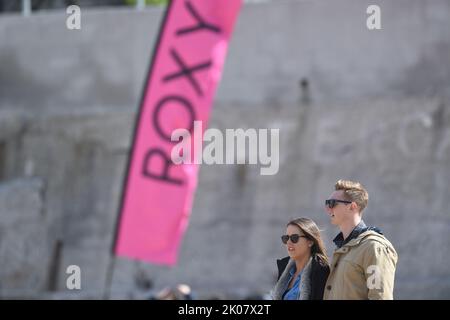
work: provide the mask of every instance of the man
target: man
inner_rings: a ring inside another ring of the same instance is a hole
[[[337,247],[334,252],[329,276],[325,286],[324,300],[365,299],[393,299],[394,279],[397,260],[397,254],[391,243],[386,239],[378,228],[367,227],[362,219],[362,213],[368,202],[368,193],[360,183],[346,180],[339,180],[335,185],[335,190],[326,202],[326,211],[330,216],[332,224],[338,226],[341,232],[333,240]]]

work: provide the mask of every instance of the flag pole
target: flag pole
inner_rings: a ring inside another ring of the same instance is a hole
[[[107,272],[105,282],[105,286],[103,294],[103,300],[109,300],[111,296],[111,290],[112,286],[114,269],[116,260],[114,255],[111,255],[111,256],[108,263]]]
[[[158,37],[152,53],[152,58],[149,64],[145,82],[141,92],[141,97],[139,105],[139,109],[135,117],[133,135],[130,144],[131,146],[128,153],[126,168],[125,174],[123,176],[121,197],[118,211],[116,217],[113,237],[111,242],[110,253],[111,255],[108,263],[103,296],[103,299],[110,299],[114,271],[116,258],[115,255],[115,251],[119,229],[119,223],[125,200],[126,190],[127,192],[127,186],[133,152],[134,143],[136,139],[139,121],[143,108],[144,101],[146,93],[146,89],[148,86],[152,72],[154,61],[162,36],[162,32],[168,17],[171,6],[175,0],[169,0],[163,15],[158,32]]]

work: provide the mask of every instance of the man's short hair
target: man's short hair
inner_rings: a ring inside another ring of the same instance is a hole
[[[335,185],[335,189],[336,191],[340,190],[344,190],[344,195],[346,198],[346,200],[355,202],[358,206],[361,213],[367,206],[368,202],[368,197],[369,199],[368,193],[361,183],[348,180],[338,180]]]

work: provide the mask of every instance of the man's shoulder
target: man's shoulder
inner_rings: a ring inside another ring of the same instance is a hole
[[[363,249],[371,250],[375,250],[384,249],[383,251],[391,252],[397,254],[393,245],[384,235],[372,230],[369,230],[364,232],[358,237],[359,241],[359,246]]]

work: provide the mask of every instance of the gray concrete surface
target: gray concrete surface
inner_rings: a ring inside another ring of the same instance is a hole
[[[202,166],[189,228],[181,248],[179,264],[171,269],[118,258],[111,264],[109,252],[135,113],[162,12],[159,8],[138,12],[132,9],[82,9],[82,31],[70,31],[65,28],[66,13],[57,11],[37,14],[27,19],[14,15],[0,15],[0,293],[2,297],[61,298],[143,298],[165,286],[183,282],[190,284],[200,297],[242,297],[271,290],[276,272],[275,259],[286,255],[279,239],[289,218],[308,215],[322,227],[330,255],[333,247],[331,240],[338,231],[329,224],[322,205],[337,178],[359,179],[369,189],[370,201],[365,216],[366,222],[381,228],[399,252],[395,297],[406,299],[450,298],[450,277],[448,248],[450,244],[450,213],[446,201],[450,193],[450,3],[444,0],[378,1],[382,11],[382,30],[369,31],[365,25],[367,1],[342,0],[338,1],[284,1],[245,5],[238,20],[209,125],[216,128],[280,128],[280,172],[274,176],[259,176],[259,166],[241,165]],[[69,264],[78,264],[82,271],[82,291],[69,292],[65,286]],[[108,285],[108,267],[113,265],[112,284]]]

